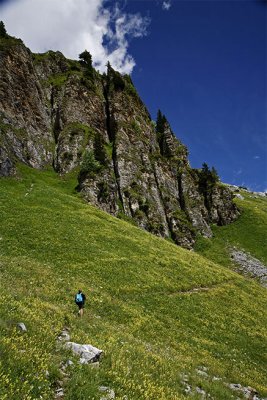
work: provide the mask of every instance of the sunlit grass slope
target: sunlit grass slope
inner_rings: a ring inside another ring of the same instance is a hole
[[[265,289],[204,257],[176,246],[102,212],[84,203],[74,192],[75,182],[70,178],[59,178],[52,172],[40,172],[23,167],[19,178],[4,178],[0,180],[0,286],[1,292],[0,319],[0,400],[52,399],[61,362],[70,358],[70,354],[57,346],[56,338],[64,326],[70,327],[72,341],[88,343],[104,350],[104,356],[98,369],[78,364],[70,369],[70,378],[65,384],[65,399],[85,400],[101,398],[97,387],[104,385],[115,390],[117,399],[140,400],[173,400],[187,398],[181,376],[186,374],[193,391],[197,387],[202,388],[215,399],[231,399],[232,393],[225,383],[238,383],[255,387],[263,396],[267,394],[266,369],[266,315],[267,297]],[[77,288],[82,288],[88,297],[84,318],[77,318],[73,299]],[[24,322],[28,331],[23,334],[16,329],[17,322]],[[199,375],[197,369],[207,367],[207,376]],[[202,398],[196,393],[189,398]]]
[[[234,223],[222,227],[212,226],[214,236],[210,239],[199,237],[195,250],[199,253],[214,261],[226,266],[229,267],[232,263],[230,255],[231,249],[235,247],[248,253],[257,258],[267,266],[267,197],[262,197],[242,190],[243,201],[237,198],[235,200],[241,212],[240,216]]]

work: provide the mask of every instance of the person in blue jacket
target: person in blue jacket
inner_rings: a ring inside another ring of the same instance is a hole
[[[86,298],[85,294],[81,291],[83,290],[78,290],[77,294],[75,296],[75,302],[79,309],[78,314],[79,316],[83,316],[84,307]]]

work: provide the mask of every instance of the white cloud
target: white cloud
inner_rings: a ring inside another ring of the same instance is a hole
[[[164,10],[168,11],[170,9],[171,5],[171,1],[165,0],[167,1],[163,1],[162,8]]]
[[[256,155],[252,158],[255,159],[260,159],[260,156]]]
[[[135,63],[133,57],[128,53],[129,38],[140,38],[146,35],[146,30],[149,23],[149,19],[138,14],[128,14],[121,11],[117,5],[110,9],[106,5],[106,0],[11,0],[0,6],[1,17],[9,34],[21,38],[33,52],[44,52],[48,50],[59,50],[68,58],[77,59],[79,54],[86,49],[91,53],[96,66],[102,73],[105,69],[106,64],[108,60],[114,68],[122,73],[131,73]]]

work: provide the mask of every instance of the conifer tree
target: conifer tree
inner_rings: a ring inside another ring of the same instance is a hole
[[[80,64],[86,67],[92,68],[92,57],[90,53],[87,50],[83,51],[80,55],[79,53]]]
[[[106,66],[107,68],[107,74],[109,77],[112,71],[113,70],[109,61],[108,61]]]
[[[6,38],[8,36],[7,33],[5,26],[3,21],[0,21],[0,38]]]
[[[160,110],[158,110],[156,124],[156,131],[159,133],[164,133],[165,125],[167,123],[167,119],[166,119],[165,115],[162,114]]]
[[[125,83],[123,78],[119,72],[114,70],[111,65],[109,61],[108,60],[106,67],[107,65],[107,73],[108,83],[109,85],[112,84],[114,89],[117,90],[124,90],[125,86]]]
[[[208,163],[203,163],[202,168],[199,175],[199,185],[200,191],[204,194],[208,194],[219,180],[219,177],[217,172],[215,168],[213,166],[211,170],[210,169],[207,164]]]
[[[80,54],[79,57],[80,60],[79,61],[81,65],[85,68],[84,75],[86,80],[92,81],[94,77],[94,69],[92,63],[92,57],[90,53],[86,50]]]

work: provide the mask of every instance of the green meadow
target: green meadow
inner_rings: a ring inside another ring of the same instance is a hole
[[[235,201],[240,211],[240,216],[236,221],[229,225],[221,227],[215,226],[212,227],[213,233],[212,239],[208,239],[201,237],[198,239],[195,251],[216,262],[227,267],[235,267],[231,263],[230,251],[234,248],[242,250],[254,257],[260,260],[263,264],[267,265],[267,250],[266,246],[267,242],[267,233],[266,229],[267,225],[267,196],[263,197],[249,192],[241,191],[243,200],[236,198]]]
[[[230,390],[229,383],[236,383],[254,387],[262,398],[267,396],[266,359],[267,291],[255,281],[245,278],[231,270],[231,262],[226,253],[228,245],[240,246],[263,261],[267,259],[262,237],[263,223],[266,219],[266,200],[249,198],[242,203],[243,211],[239,220],[230,226],[214,228],[214,240],[199,239],[196,251],[184,250],[168,241],[154,236],[124,221],[115,218],[85,203],[75,191],[76,181],[74,175],[60,177],[51,171],[38,171],[22,166],[16,178],[0,178],[0,283],[1,294],[0,315],[0,399],[17,400],[53,399],[59,381],[63,381],[64,400],[100,400],[99,386],[106,386],[114,390],[118,400],[159,400],[202,399],[199,388],[215,400],[241,398],[244,394]],[[72,341],[98,347],[104,351],[98,368],[79,364],[77,359],[67,350],[58,345],[57,337],[64,327],[69,327]],[[87,299],[84,316],[78,319],[74,296],[78,288],[84,289]],[[60,365],[70,359],[75,363],[67,369],[68,379],[61,376]],[[22,332],[16,328],[19,322],[24,322],[28,332]],[[187,384],[191,387],[190,396],[186,394]]]

